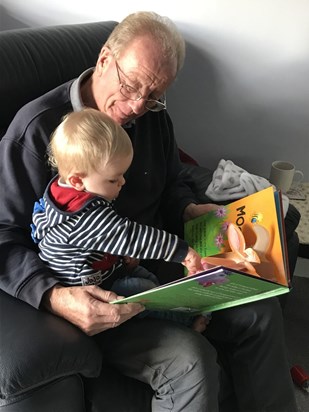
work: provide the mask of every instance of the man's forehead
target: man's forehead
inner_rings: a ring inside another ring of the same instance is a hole
[[[120,68],[120,72],[125,82],[132,86],[140,86],[142,85],[151,87],[163,81],[157,75],[150,71],[146,69],[140,64],[137,62],[131,62],[131,65],[123,59],[123,64]]]
[[[163,56],[161,48],[159,44],[149,36],[136,38],[125,48],[121,54],[120,59],[123,64],[123,70],[126,69],[125,74],[132,77],[137,76],[143,77],[146,82],[151,79],[152,82],[157,81],[163,82],[169,78],[174,76],[176,69],[176,62],[171,61]]]
[[[159,88],[164,85],[170,83],[174,78],[168,67],[164,68],[158,64],[157,66],[155,62],[150,63],[150,61],[146,62],[142,60],[131,58],[130,59],[131,55],[125,56],[119,61],[121,72],[124,78],[130,85],[135,86],[139,85],[151,87],[155,88]]]

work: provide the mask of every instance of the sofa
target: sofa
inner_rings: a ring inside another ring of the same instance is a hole
[[[151,410],[152,389],[145,384],[124,376],[117,371],[104,364],[101,353],[94,340],[63,319],[43,311],[38,310],[0,290],[0,412],[77,412],[94,411],[137,412]],[[42,28],[19,29],[0,32],[0,138],[4,133],[18,109],[27,102],[66,81],[77,76],[85,69],[94,65],[101,47],[110,32],[117,23],[112,21],[54,26]],[[207,201],[204,194],[213,174],[210,170],[184,160],[182,173],[187,182],[196,193],[201,202]],[[297,258],[298,240],[295,230],[299,220],[298,211],[290,208],[286,219],[287,237],[291,271],[293,272]]]

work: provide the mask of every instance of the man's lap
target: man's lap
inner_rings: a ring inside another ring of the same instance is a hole
[[[216,352],[204,336],[177,322],[151,318],[133,319],[114,329],[102,333],[94,338],[102,348],[104,361],[126,375],[149,384],[156,393],[153,399],[153,410],[165,410],[182,410],[188,402],[194,406],[194,410],[204,410],[201,405],[207,406],[209,411],[217,411],[218,377],[218,367],[216,361]]]
[[[160,394],[166,395],[166,382],[176,382],[176,394],[181,397],[182,389],[201,378],[205,387],[202,397],[209,400],[208,411],[216,410],[218,375],[217,358],[225,373],[227,386],[219,396],[223,404],[228,405],[227,409],[221,406],[220,411],[233,411],[242,410],[263,411],[266,404],[273,411],[296,411],[293,398],[293,388],[289,373],[283,336],[281,309],[277,298],[272,298],[212,313],[211,321],[207,328],[204,336],[193,331],[189,328],[176,322],[149,318],[141,319],[133,319],[115,329],[107,331],[95,337],[102,350],[105,361],[126,375],[150,384]],[[232,396],[224,400],[226,394]],[[194,371],[193,365],[197,366]]]
[[[195,332],[188,327],[177,322],[153,318],[140,319],[134,318],[116,328],[106,331],[95,337],[97,341],[102,347],[107,362],[123,362],[119,359],[122,355],[127,359],[130,354],[137,359],[148,358],[149,362],[153,361],[155,364],[159,356],[163,360],[171,357],[175,357],[181,354],[183,361],[187,357],[196,361],[203,355],[209,358],[209,362],[213,363],[216,356],[215,352],[210,343],[200,334]]]

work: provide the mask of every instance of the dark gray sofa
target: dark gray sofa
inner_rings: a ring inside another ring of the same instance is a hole
[[[93,340],[78,329],[64,320],[45,312],[37,310],[0,290],[0,412],[75,412],[94,411],[137,412],[150,410],[151,390],[144,384],[122,376],[117,371],[111,370],[102,364],[102,355]],[[103,22],[30,29],[23,29],[0,32],[0,138],[3,134],[18,109],[27,102],[62,83],[79,75],[84,69],[95,65],[100,49],[116,22],[109,21]]]
[[[66,321],[43,311],[39,311],[0,290],[0,412],[80,412],[84,411],[131,412],[145,412],[150,409],[152,391],[148,386],[123,376],[103,363],[101,354],[94,340]],[[101,47],[116,22],[103,22],[42,28],[13,30],[0,33],[0,137],[2,136],[17,110],[24,104],[60,84],[79,75],[84,69],[94,65]],[[204,192],[211,179],[211,171],[192,165],[184,165],[183,174],[201,200],[205,201]],[[295,231],[299,218],[297,211],[291,210],[286,220],[288,229],[290,264],[293,272],[297,256],[298,240]]]

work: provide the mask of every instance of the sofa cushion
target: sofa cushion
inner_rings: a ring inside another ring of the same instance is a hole
[[[9,399],[0,399],[0,408],[1,412],[23,412],[27,411],[32,412],[81,412],[85,412],[84,401],[84,386],[83,381],[79,375],[73,375],[64,378],[60,378],[46,385],[40,386],[39,388],[25,392],[19,395],[10,397]]]
[[[102,356],[95,341],[83,333],[76,327],[64,320],[49,313],[38,310],[23,302],[12,297],[0,290],[0,311],[1,315],[0,328],[1,365],[0,372],[0,397],[6,399],[43,385],[58,378],[75,374],[80,374],[86,377],[97,377],[100,373],[102,361]]]

